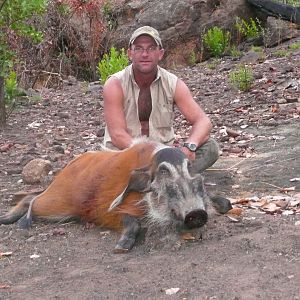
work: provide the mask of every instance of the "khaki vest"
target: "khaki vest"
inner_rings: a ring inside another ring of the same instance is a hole
[[[177,83],[177,76],[160,67],[158,67],[157,77],[153,82],[150,87],[152,103],[152,110],[149,119],[149,138],[156,141],[166,144],[172,144],[174,140],[173,117],[174,112],[173,111],[175,88]],[[138,107],[138,98],[140,90],[133,76],[132,65],[130,65],[121,71],[112,75],[120,80],[124,96],[124,111],[127,124],[127,128],[132,137],[137,137],[141,136],[141,125],[139,120]],[[105,128],[104,143],[105,147],[113,148],[107,127]]]

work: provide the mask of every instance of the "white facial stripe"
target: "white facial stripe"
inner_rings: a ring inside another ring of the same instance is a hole
[[[179,174],[177,170],[173,164],[167,162],[164,162],[160,163],[159,167],[161,166],[165,166],[170,172],[173,176],[174,178],[178,178],[179,176]]]
[[[184,177],[189,178],[187,179],[191,179],[196,178],[194,177],[196,176],[192,177],[189,172],[188,167],[189,160],[187,159],[185,159],[182,166],[182,170]]]

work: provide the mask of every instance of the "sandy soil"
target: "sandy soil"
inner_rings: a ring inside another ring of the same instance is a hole
[[[119,234],[102,228],[88,228],[83,224],[72,223],[58,224],[35,223],[30,231],[22,231],[14,224],[0,227],[0,253],[12,252],[7,256],[0,256],[0,299],[222,299],[300,299],[300,225],[300,214],[268,213],[258,209],[242,206],[243,215],[234,219],[213,213],[205,227],[193,242],[183,241],[172,232],[163,232],[158,228],[145,229],[144,234],[130,253],[119,255],[111,253]],[[226,58],[213,71],[204,64],[175,71],[188,82],[195,96],[201,103],[214,122],[213,134],[220,143],[223,154],[220,159],[205,175],[207,188],[211,194],[218,194],[237,200],[253,197],[260,199],[271,195],[296,199],[300,189],[300,182],[290,180],[300,177],[299,114],[299,102],[279,106],[284,114],[270,111],[283,91],[268,91],[271,85],[265,86],[272,66],[278,73],[272,76],[273,84],[279,83],[282,68],[292,65],[291,78],[299,78],[300,52],[285,60],[270,57],[267,63],[253,65],[256,74],[263,73],[256,81],[254,89],[247,93],[240,93],[228,87],[225,76],[236,63]],[[1,193],[0,212],[5,212],[10,208],[13,194],[20,190],[33,189],[40,186],[25,186],[21,180],[22,167],[31,159],[37,157],[47,158],[51,161],[55,170],[60,169],[76,154],[99,147],[104,126],[99,88],[88,88],[86,83],[78,83],[71,85],[65,84],[62,90],[43,90],[41,102],[22,106],[10,116],[7,128],[0,133],[0,146],[8,148],[0,153],[0,189]],[[247,146],[239,147],[238,154],[225,150],[238,142],[231,143],[222,137],[220,127],[228,126],[235,130],[241,130],[241,118],[247,126],[242,129]],[[178,117],[181,122],[177,122],[179,140],[183,135],[187,126],[185,122]],[[173,288],[180,289],[171,296],[166,294]],[[292,191],[283,193],[281,189],[293,187]],[[300,98],[298,89],[293,94]]]

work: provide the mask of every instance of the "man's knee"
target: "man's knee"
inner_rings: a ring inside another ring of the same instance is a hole
[[[219,158],[220,154],[220,149],[218,144],[217,141],[212,138],[210,138],[203,146],[205,147],[208,154],[212,161],[213,159],[214,163]]]
[[[203,172],[203,171],[211,166],[218,160],[219,156],[219,148],[218,144],[214,139],[210,138],[209,140],[198,148],[196,152],[196,159],[194,163],[195,169],[199,172]]]

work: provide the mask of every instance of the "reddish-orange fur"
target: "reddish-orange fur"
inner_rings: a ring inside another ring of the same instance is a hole
[[[130,177],[130,172],[134,169],[145,167],[150,164],[155,146],[153,143],[146,142],[137,144],[130,148],[119,152],[108,151],[90,152],[83,154],[69,163],[57,176],[51,185],[34,201],[32,211],[35,216],[51,217],[78,216],[87,221],[103,226],[114,229],[122,229],[122,214],[125,213],[135,216],[142,216],[144,213],[144,208],[137,204],[142,197],[142,194],[138,192],[131,192],[119,206],[110,212],[108,210],[112,201],[120,195],[127,185]]]

